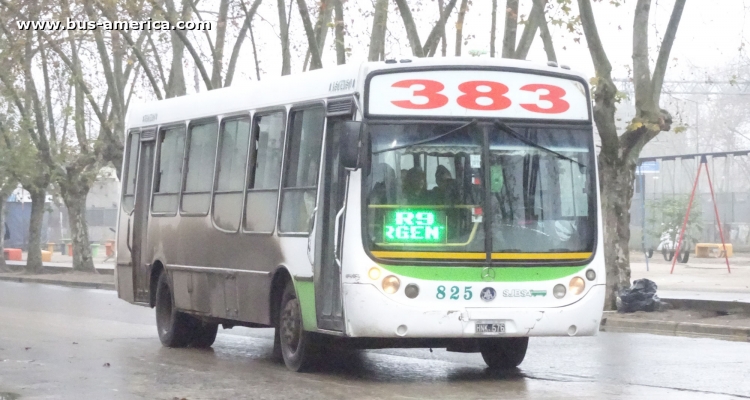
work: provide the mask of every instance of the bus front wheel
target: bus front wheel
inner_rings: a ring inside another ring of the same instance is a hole
[[[490,369],[511,369],[517,367],[524,359],[528,347],[529,337],[510,337],[508,338],[485,339],[480,344],[480,351],[483,358]]]
[[[317,356],[317,348],[313,334],[303,330],[301,307],[291,280],[287,285],[282,296],[279,313],[277,332],[282,356],[284,362],[289,369],[296,372],[302,372],[310,369],[315,363]]]
[[[186,347],[190,342],[192,338],[191,331],[192,325],[190,316],[177,310],[174,306],[172,292],[167,273],[163,272],[158,279],[155,305],[156,311],[156,320],[159,338],[162,344],[167,347],[177,348]]]

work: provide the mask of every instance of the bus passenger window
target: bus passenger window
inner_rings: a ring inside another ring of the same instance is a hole
[[[125,171],[123,171],[123,178],[125,182],[123,193],[122,208],[126,213],[132,212],[134,206],[135,192],[135,186],[137,175],[137,163],[140,140],[140,135],[137,131],[131,133],[128,143],[127,154],[127,165]]]
[[[209,210],[214,173],[215,156],[217,144],[218,123],[214,121],[192,125],[189,131],[186,170],[186,174],[181,202],[181,209],[182,213],[205,215]]]
[[[282,188],[282,196],[281,213],[279,227],[280,232],[301,233],[307,233],[309,221],[316,204],[316,194],[325,114],[323,106],[296,111],[292,113],[287,152],[287,160],[285,164],[284,184]]]
[[[160,135],[158,171],[157,169],[154,184],[154,190],[152,204],[152,212],[157,213],[169,214],[176,213],[181,183],[182,173],[182,165],[184,153],[185,129],[182,125],[161,130]]]
[[[250,132],[250,118],[238,118],[223,121],[221,125],[218,171],[216,181],[213,204],[213,219],[217,227],[230,231],[237,231],[239,227],[242,204],[244,183]]]
[[[248,175],[249,175],[245,208],[244,231],[269,233],[273,232],[276,216],[279,183],[280,179],[284,128],[284,112],[276,112],[271,114],[255,116],[254,130],[251,147],[253,154],[250,159],[252,163],[249,168]]]

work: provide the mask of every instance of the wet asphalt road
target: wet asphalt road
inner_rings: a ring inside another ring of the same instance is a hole
[[[601,333],[597,338],[532,338],[526,360],[516,372],[490,373],[478,354],[448,353],[442,350],[385,350],[354,352],[336,358],[321,372],[302,374],[291,373],[271,358],[272,330],[239,328],[221,331],[212,350],[161,348],[155,329],[153,310],[128,304],[116,298],[115,292],[6,282],[0,282],[0,400],[19,399],[313,399],[469,399],[473,398],[588,399],[685,399],[696,398],[717,399],[750,398],[750,344],[704,339],[695,339],[636,334]]]

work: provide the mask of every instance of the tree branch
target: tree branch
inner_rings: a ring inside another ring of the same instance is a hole
[[[245,15],[242,27],[235,42],[226,74],[224,87],[230,86],[233,79],[240,50],[244,41],[246,35],[251,26],[252,19],[261,3],[262,0],[255,0],[249,11],[246,7],[243,0],[239,2],[240,6]]]
[[[506,0],[505,19],[505,27],[503,41],[502,58],[514,58],[514,56],[516,45],[516,38],[518,14],[518,0]]]
[[[638,0],[636,6],[633,27],[633,79],[635,96],[636,116],[650,119],[652,113],[656,111],[653,102],[654,97],[652,92],[651,77],[648,54],[648,22],[650,10],[651,0]]]
[[[197,68],[198,68],[207,90],[211,90],[214,88],[212,84],[211,79],[207,72],[199,54],[197,52],[190,41],[182,30],[176,29],[173,31],[179,38],[191,55]],[[160,11],[170,24],[177,25],[176,21],[154,0],[149,0],[153,7],[154,7]],[[0,0],[1,1],[7,1],[5,0]]]
[[[307,5],[305,0],[297,0],[298,9],[302,20],[308,43],[309,50],[312,57],[310,68],[312,70],[322,68],[322,63],[320,49],[317,44],[314,29],[311,22]]]
[[[445,36],[445,26],[450,15],[457,4],[457,0],[449,0],[449,1],[442,13],[439,20],[432,29],[423,47],[424,54],[434,54],[436,50],[441,38]]]
[[[420,58],[425,56],[423,50],[416,25],[409,6],[406,0],[395,0],[402,18],[413,55]]]
[[[542,19],[544,19],[544,5],[539,1],[534,1],[530,13],[529,18],[526,23],[523,30],[516,50],[514,53],[514,58],[522,60],[526,59],[531,46]]]
[[[677,0],[675,3],[659,52],[652,78],[653,92],[653,101],[656,106],[659,105],[662,87],[671,50],[681,18],[683,10],[685,6],[686,0]]]

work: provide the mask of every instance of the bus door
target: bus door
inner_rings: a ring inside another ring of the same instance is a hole
[[[145,258],[146,254],[147,232],[153,176],[156,130],[142,132],[140,146],[140,157],[138,161],[136,189],[134,211],[131,216],[133,229],[132,236],[132,248],[131,252],[135,287],[135,302],[149,302],[149,289],[150,279],[148,262]]]
[[[343,332],[344,328],[342,296],[341,291],[341,244],[343,240],[344,212],[348,175],[339,162],[339,145],[345,121],[351,121],[351,99],[346,99],[349,104],[348,113],[341,112],[342,106],[341,101],[328,103],[328,115],[322,173],[319,181],[320,189],[315,223],[314,276],[317,322],[319,328],[329,330]]]

